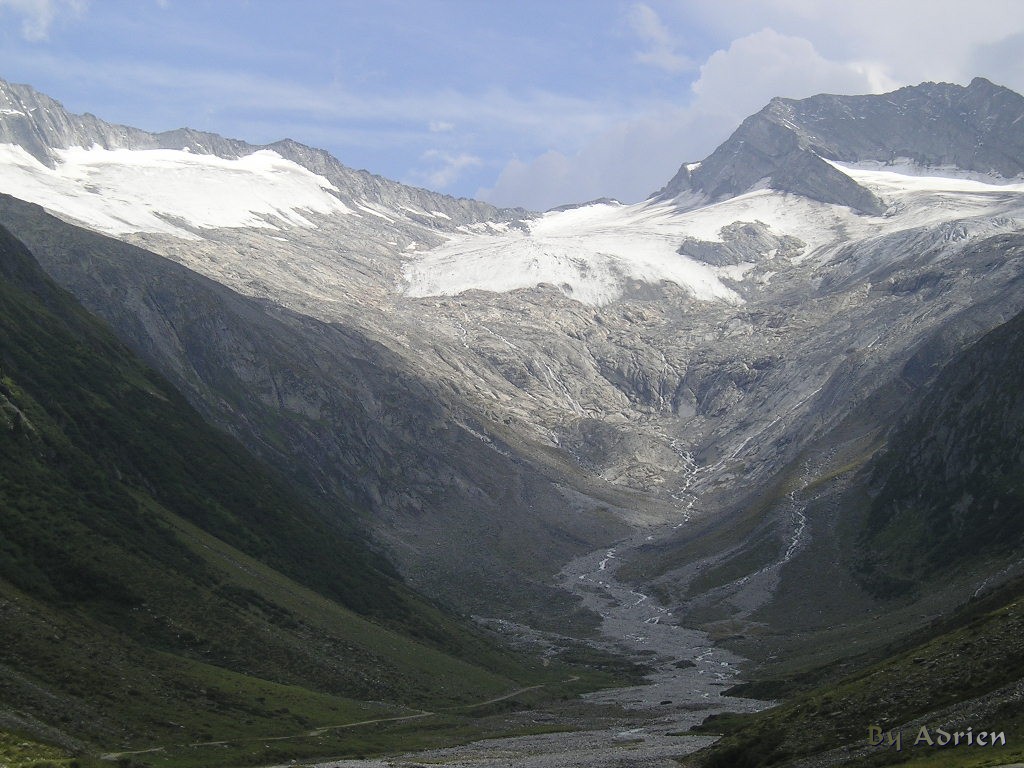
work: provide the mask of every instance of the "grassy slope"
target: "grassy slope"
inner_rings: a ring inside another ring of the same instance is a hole
[[[848,765],[883,765],[911,760],[914,765],[982,765],[987,760],[1011,762],[1024,757],[1024,639],[1024,581],[1018,580],[904,641],[883,653],[857,660],[864,667],[856,673],[820,685],[812,681],[830,676],[830,669],[818,670],[788,689],[805,687],[777,708],[751,716],[727,716],[709,719],[701,730],[726,734],[720,743],[684,763],[705,768],[796,765],[801,759],[826,753]],[[1003,731],[1007,738],[1006,748],[961,747],[940,750],[912,744],[921,725],[949,730]],[[903,730],[904,751],[867,744],[868,726]],[[778,693],[762,683],[739,691],[756,696]]]
[[[144,749],[153,745],[299,733],[310,728],[409,712],[404,706],[436,708],[484,700],[525,684],[568,676],[556,667],[538,671],[504,653],[404,588],[384,561],[342,523],[328,522],[303,498],[224,435],[208,427],[168,384],[143,366],[100,325],[44,276],[22,245],[0,229],[0,609],[5,634],[0,645],[0,729],[31,733],[70,749]],[[343,751],[339,737],[312,750]]]
[[[947,572],[951,566],[987,556],[1012,556],[1024,542],[1024,368],[1024,315],[1018,315],[975,343],[945,367],[935,383],[890,440],[888,449],[876,462],[871,483],[880,489],[871,504],[859,537],[861,577],[868,588],[881,595],[913,592],[918,583]]]

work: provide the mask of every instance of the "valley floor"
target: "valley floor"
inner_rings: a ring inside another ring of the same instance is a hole
[[[615,579],[619,557],[631,548],[649,542],[649,531],[612,548],[596,551],[571,561],[560,573],[561,586],[583,599],[586,607],[602,615],[601,638],[591,641],[597,648],[625,653],[653,668],[645,684],[584,694],[583,702],[603,714],[590,718],[581,712],[516,712],[509,720],[562,725],[566,732],[493,739],[452,747],[383,758],[321,762],[315,768],[402,768],[427,765],[496,768],[619,768],[630,766],[649,768],[677,768],[674,758],[700,749],[717,740],[712,736],[688,733],[689,729],[717,712],[751,712],[766,708],[771,703],[724,696],[722,692],[736,682],[743,659],[714,645],[705,633],[678,626],[666,608]],[[535,643],[539,636],[529,633]]]

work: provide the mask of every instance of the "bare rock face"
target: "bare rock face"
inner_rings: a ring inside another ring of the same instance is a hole
[[[738,265],[747,262],[754,263],[778,260],[787,261],[800,254],[807,245],[793,236],[777,236],[762,222],[737,222],[723,227],[719,233],[722,241],[706,241],[693,238],[686,238],[678,249],[679,253],[716,266]]]
[[[745,120],[731,137],[702,163],[684,165],[666,187],[655,195],[658,200],[674,199],[686,192],[699,193],[708,202],[742,194],[761,182],[771,188],[853,208],[865,214],[882,214],[886,208],[878,197],[823,160],[888,163],[904,157],[921,166],[949,166],[985,174],[992,173],[1008,179],[1024,173],[1024,125],[1018,120],[1024,113],[1024,100],[1020,95],[978,77],[968,86],[928,83],[882,95],[854,96],[821,95],[801,100],[776,98],[759,113]]]
[[[982,78],[976,78],[966,87],[942,83],[928,83],[877,96],[842,97],[822,95],[799,101],[775,99],[769,107],[776,119],[793,121],[803,142],[826,158],[850,162],[872,161],[889,162],[898,157],[906,157],[923,166],[950,166],[983,174],[994,173],[1008,179],[1024,173],[1024,129],[1018,121],[1024,113],[1024,99],[1018,94]]]
[[[159,134],[152,134],[135,128],[107,123],[91,114],[77,115],[68,113],[60,103],[26,85],[0,82],[0,142],[20,145],[43,164],[53,167],[56,161],[53,150],[97,145],[106,149],[148,149],[188,147],[195,150],[224,157],[238,157],[251,152],[254,148],[243,142],[189,129],[181,129]]]

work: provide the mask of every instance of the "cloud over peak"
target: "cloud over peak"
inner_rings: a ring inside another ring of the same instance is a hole
[[[21,29],[23,38],[33,43],[49,39],[50,28],[59,15],[69,14],[73,16],[81,15],[86,9],[86,0],[0,0],[0,15],[9,12],[22,17]]]
[[[645,3],[636,3],[629,11],[629,22],[633,31],[646,45],[645,49],[635,54],[637,61],[671,73],[678,73],[695,68],[695,61],[678,52],[678,46],[672,34],[662,21],[657,12]]]

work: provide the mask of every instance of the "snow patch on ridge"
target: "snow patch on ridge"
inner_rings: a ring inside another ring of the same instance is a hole
[[[81,222],[94,229],[113,235],[141,232],[169,234],[181,238],[197,239],[195,234],[173,223],[177,219],[199,229],[244,227],[278,229],[267,217],[275,217],[287,225],[310,228],[314,226],[300,211],[328,214],[347,214],[353,212],[332,194],[338,190],[327,180],[267,149],[234,160],[180,150],[108,150],[98,147],[54,150],[57,160],[56,169],[47,168],[18,145],[0,144],[0,190]]]
[[[836,168],[860,183],[906,190],[913,189],[927,189],[937,191],[970,191],[985,187],[1019,187],[1024,181],[1022,176],[1007,178],[995,172],[987,173],[964,170],[952,165],[922,165],[908,158],[898,157],[891,164],[878,161],[865,161],[854,163],[834,161],[822,158]]]

